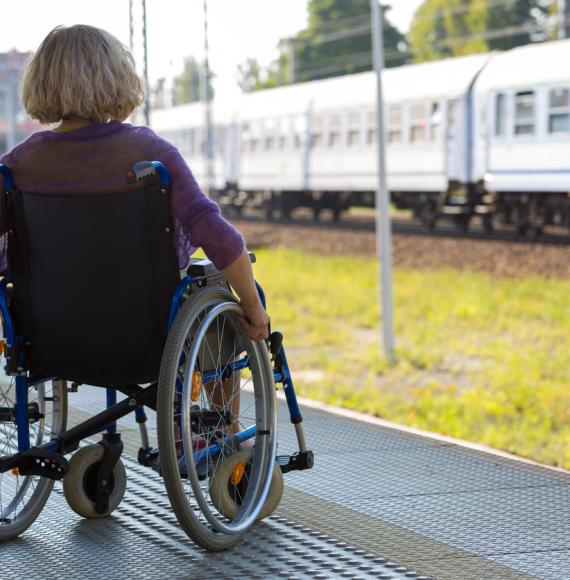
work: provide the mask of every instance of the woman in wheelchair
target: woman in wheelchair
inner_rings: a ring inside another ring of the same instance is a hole
[[[255,521],[273,513],[283,492],[282,472],[312,467],[312,453],[306,449],[299,409],[279,332],[269,334],[264,294],[253,278],[250,256],[239,233],[220,214],[219,207],[203,194],[178,149],[148,129],[123,122],[144,98],[130,53],[109,33],[89,26],[57,27],[46,38],[27,67],[22,86],[23,105],[33,118],[58,127],[34,134],[0,159],[3,202],[0,206],[1,262],[6,274],[0,283],[0,296],[7,380],[0,383],[0,540],[11,539],[26,530],[44,507],[55,480],[63,479],[66,500],[77,513],[87,518],[107,516],[119,505],[126,488],[126,471],[120,459],[122,444],[115,421],[133,411],[142,434],[138,461],[162,474],[173,510],[188,536],[208,550],[222,550],[234,544]],[[107,409],[75,427],[67,428],[67,395],[84,383],[106,388]],[[282,383],[299,446],[297,454],[277,457],[275,383]],[[158,448],[151,446],[146,427],[145,405],[157,411]],[[209,259],[189,260],[194,247],[202,247]],[[94,445],[91,439],[101,432],[102,440]],[[117,391],[127,396],[117,404]],[[92,444],[78,447],[87,438]]]

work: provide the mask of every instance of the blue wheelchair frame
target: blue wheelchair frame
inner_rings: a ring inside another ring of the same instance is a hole
[[[142,445],[138,462],[149,464],[141,459],[141,452],[151,452],[146,431],[144,405],[156,400],[157,382],[122,401],[117,404],[117,389],[106,387],[106,410],[60,434],[54,439],[33,450],[62,455],[75,450],[81,440],[105,431],[110,434],[116,433],[116,420],[134,411],[141,430]],[[16,455],[0,457],[0,473],[16,467],[21,469],[23,455],[30,449],[28,407],[28,388],[54,378],[46,377],[30,381],[24,368],[23,351],[17,347],[23,341],[23,337],[17,335],[8,305],[7,290],[10,280],[5,276],[0,282],[0,310],[4,332],[7,374],[15,376],[16,398],[15,420],[17,427],[18,451]],[[283,472],[312,468],[314,455],[307,448],[301,423],[302,419],[280,332],[271,334],[270,347],[274,364],[273,373],[275,382],[283,385],[291,422],[295,425],[299,451],[291,455],[277,456],[277,462]],[[186,274],[179,283],[172,299],[167,327],[170,329],[182,304],[186,291],[194,284],[202,281],[203,277]],[[154,161],[141,168],[133,167],[138,179],[154,174],[158,174],[161,186],[170,186],[170,177],[165,167],[160,162]],[[214,458],[221,453],[223,444],[216,443],[194,454],[196,463]],[[253,426],[231,437],[237,439],[240,443],[255,436],[257,427]],[[9,170],[0,164],[0,173],[3,177],[5,188],[12,189],[13,183]],[[240,371],[248,366],[247,358],[232,362],[232,371]],[[221,377],[214,372],[204,374],[203,380],[206,384]],[[267,301],[260,285],[255,283],[264,308]],[[19,360],[9,360],[14,354]],[[54,479],[61,478],[53,474]]]

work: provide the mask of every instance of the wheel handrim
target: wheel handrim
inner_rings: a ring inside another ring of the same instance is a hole
[[[216,511],[211,501],[207,487],[200,479],[194,465],[195,457],[192,438],[192,422],[197,412],[191,404],[192,374],[199,361],[199,352],[204,343],[204,338],[215,320],[217,325],[222,319],[235,329],[237,322],[235,316],[243,312],[236,303],[226,302],[211,307],[204,319],[200,321],[200,326],[192,341],[191,347],[185,356],[182,391],[182,440],[188,465],[188,477],[194,498],[207,523],[216,531],[227,534],[239,534],[249,527],[255,520],[268,493],[271,479],[268,475],[272,472],[276,448],[275,429],[270,428],[275,422],[275,405],[273,396],[261,396],[260,388],[273,388],[273,376],[267,373],[266,366],[262,363],[260,345],[240,335],[240,342],[232,352],[233,357],[237,350],[245,351],[249,359],[249,366],[264,374],[260,377],[254,372],[251,380],[254,392],[255,415],[254,424],[260,432],[268,432],[268,436],[256,437],[255,454],[246,495],[243,499],[242,506],[231,522],[227,523],[223,515]],[[216,359],[218,368],[227,367],[228,361],[221,360],[221,352],[217,352],[217,357],[210,352],[212,360]],[[185,337],[196,322],[191,319],[187,326]],[[246,417],[245,412],[239,420],[241,427],[248,427],[240,420]],[[241,380],[236,392],[244,392]],[[223,328],[222,336],[218,337],[218,344],[223,345]],[[181,344],[179,356],[183,356],[184,344]],[[220,454],[218,461],[223,460],[224,455]],[[225,406],[232,405],[230,399]],[[204,433],[193,433],[202,437]],[[206,399],[203,404],[210,404]]]

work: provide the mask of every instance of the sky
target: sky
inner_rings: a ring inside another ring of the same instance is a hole
[[[254,56],[263,66],[269,64],[278,54],[277,46],[280,38],[291,36],[306,26],[307,17],[306,0],[208,0],[209,52],[211,69],[215,74],[215,90],[230,93],[237,92],[236,77],[237,65]],[[15,48],[21,51],[35,50],[47,33],[56,25],[89,24],[103,28],[114,34],[125,44],[129,45],[129,0],[0,0],[0,7],[8,25],[3,26],[0,38],[0,53]],[[184,55],[192,55],[201,60],[204,54],[203,0],[147,0],[148,65],[151,82],[161,77],[173,77],[181,71]],[[389,18],[402,30],[407,31],[414,11],[423,0],[385,0],[393,5]],[[135,0],[135,28],[142,29],[141,0]],[[135,59],[142,63],[142,34],[135,36]]]

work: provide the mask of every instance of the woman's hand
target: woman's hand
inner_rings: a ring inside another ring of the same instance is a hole
[[[259,340],[267,338],[269,329],[268,327],[270,319],[260,301],[257,300],[251,304],[242,301],[241,305],[244,311],[244,316],[239,317],[242,326],[247,336],[253,340]]]

